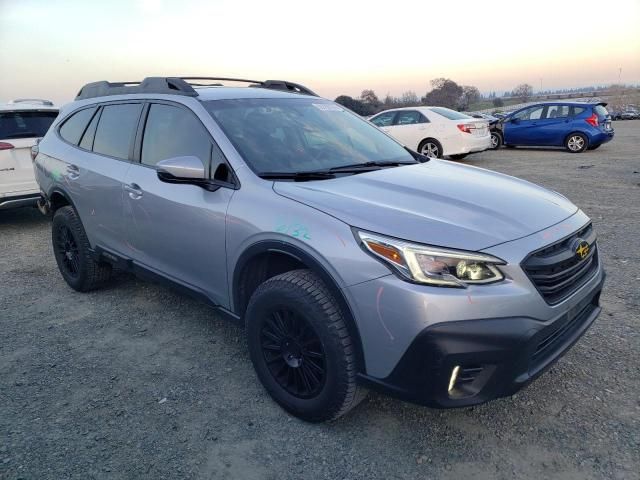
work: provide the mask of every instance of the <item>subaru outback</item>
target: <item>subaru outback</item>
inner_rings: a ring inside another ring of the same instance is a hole
[[[36,176],[51,212],[53,252],[62,276],[72,289],[83,292],[100,286],[119,268],[179,287],[245,325],[249,352],[258,377],[272,398],[287,411],[307,421],[328,421],[347,413],[372,388],[421,405],[444,408],[469,406],[514,393],[546,370],[580,338],[600,313],[599,299],[605,276],[590,218],[562,195],[513,177],[417,154],[343,107],[291,82],[239,80],[248,86],[228,86],[227,78],[150,77],[137,84],[97,82],[82,87],[75,101],[65,107],[36,150]]]

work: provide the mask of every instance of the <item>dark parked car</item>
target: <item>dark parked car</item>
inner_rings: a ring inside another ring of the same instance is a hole
[[[565,147],[569,152],[580,153],[587,149],[593,150],[612,139],[614,135],[610,116],[605,107],[607,103],[561,102],[550,102],[531,105],[514,112],[496,124],[496,134],[498,142],[508,147],[523,146],[552,146]]]

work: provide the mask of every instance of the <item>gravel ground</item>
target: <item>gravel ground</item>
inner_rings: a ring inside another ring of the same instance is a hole
[[[0,479],[133,478],[298,479],[551,478],[576,479],[640,479],[640,343],[639,339],[640,223],[640,121],[616,122],[617,139],[597,150],[575,156],[558,150],[507,149],[470,156],[465,162],[519,176],[561,192],[581,206],[594,221],[609,276],[602,298],[604,312],[589,332],[557,365],[519,394],[478,407],[444,411],[423,408],[374,394],[345,418],[331,424],[309,425],[289,416],[269,399],[253,373],[241,328],[218,317],[210,308],[172,291],[123,274],[104,290],[82,295],[68,288],[58,273],[51,250],[49,221],[31,209],[0,212],[0,280]]]

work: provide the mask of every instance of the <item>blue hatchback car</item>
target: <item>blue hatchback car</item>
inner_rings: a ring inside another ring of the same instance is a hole
[[[613,139],[614,133],[611,123],[611,117],[605,107],[607,103],[563,102],[549,102],[527,106],[512,113],[498,123],[494,129],[494,134],[497,138],[497,143],[508,147],[523,146],[552,146],[565,147],[569,152],[580,153],[587,149],[592,150]]]

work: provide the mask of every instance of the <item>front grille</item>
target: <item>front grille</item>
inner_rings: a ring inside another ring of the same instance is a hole
[[[523,269],[548,304],[557,304],[572,294],[588,281],[596,272],[598,264],[598,254],[596,240],[596,236],[591,224],[589,224],[580,230],[562,240],[530,254],[522,263]],[[586,258],[582,259],[575,253],[575,243],[578,238],[587,241],[590,246],[590,250]]]

